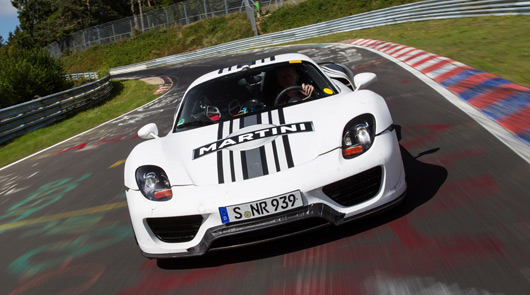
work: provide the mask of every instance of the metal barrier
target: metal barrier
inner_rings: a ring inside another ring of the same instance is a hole
[[[65,91],[44,97],[0,110],[0,145],[12,139],[32,131],[52,124],[102,101],[107,98],[112,88],[110,76],[106,76],[100,80]]]
[[[83,73],[79,73],[65,74],[64,77],[68,80],[77,80],[81,79],[94,80],[99,79],[99,75],[98,72],[85,72]]]
[[[513,15],[530,15],[530,1],[484,0],[471,1],[467,0],[427,0],[359,14],[284,31],[247,38],[189,52],[169,56],[135,64],[110,69],[111,75],[126,73],[207,57],[239,51],[297,41],[320,36],[381,26],[416,21],[469,17]]]

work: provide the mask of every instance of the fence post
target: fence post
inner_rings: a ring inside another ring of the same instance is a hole
[[[82,32],[83,36],[84,46],[85,51],[87,48],[87,43],[85,31],[84,29]]]
[[[185,3],[182,3],[182,4],[184,8],[184,12],[186,23],[186,25],[189,25],[189,20],[187,14],[186,6]]]
[[[111,25],[113,37],[113,41],[116,41],[116,37],[115,30],[113,22]]]
[[[206,0],[203,0],[204,10],[205,14],[205,18],[208,18],[207,11]]]
[[[139,12],[141,25],[141,29],[142,33],[145,31],[144,24],[142,8],[141,4],[141,0],[138,0]]]
[[[101,44],[101,40],[99,27],[96,27],[97,37],[98,41],[96,42],[99,44]]]
[[[257,28],[254,15],[254,9],[250,6],[249,1],[250,0],[244,0],[245,10],[248,18],[251,23],[252,28],[255,36],[258,36]]]
[[[225,15],[228,15],[228,9],[227,0],[224,0],[225,8]]]
[[[169,25],[169,19],[168,14],[167,7],[162,8],[164,9],[164,13],[166,17],[166,23],[169,27],[170,23]]]

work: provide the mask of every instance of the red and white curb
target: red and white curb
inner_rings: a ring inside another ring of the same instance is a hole
[[[154,93],[157,94],[165,93],[166,92],[173,86],[173,82],[172,81],[169,77],[165,76],[161,76],[163,77],[158,77],[164,81],[164,84],[159,87]]]
[[[476,69],[454,60],[425,51],[396,43],[367,39],[358,39],[349,43],[351,44],[384,53],[398,60],[419,71],[453,93],[514,134],[529,146],[530,144],[530,88],[519,85],[489,73]]]

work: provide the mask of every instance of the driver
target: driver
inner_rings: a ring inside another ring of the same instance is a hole
[[[293,66],[286,66],[278,69],[276,73],[277,83],[284,89],[288,87],[294,86],[298,85],[300,77],[296,70]],[[287,92],[287,96],[292,97],[298,97],[298,91],[304,96],[300,98],[305,98],[310,97],[314,90],[314,85],[302,83],[302,90],[293,90]]]

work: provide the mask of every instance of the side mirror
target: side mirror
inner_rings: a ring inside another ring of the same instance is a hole
[[[354,76],[355,91],[356,90],[363,89],[376,82],[377,78],[376,74],[367,72],[363,73],[361,73]]]
[[[138,136],[143,139],[154,139],[159,138],[158,135],[158,129],[156,124],[152,123],[151,123],[142,127],[138,132]]]

